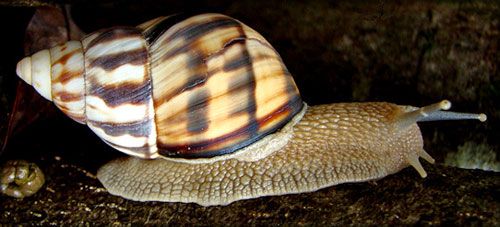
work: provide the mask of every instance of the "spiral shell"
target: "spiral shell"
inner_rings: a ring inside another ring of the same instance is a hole
[[[205,14],[186,18],[181,16],[161,17],[135,27],[117,27],[101,30],[88,35],[81,41],[73,41],[37,53],[20,61],[17,70],[19,76],[34,87],[41,95],[50,100],[72,119],[85,124],[107,143],[120,151],[143,158],[155,158],[159,156],[189,158],[211,157],[234,152],[280,129],[302,109],[303,105],[296,85],[279,55],[260,34],[237,20],[218,14]]]

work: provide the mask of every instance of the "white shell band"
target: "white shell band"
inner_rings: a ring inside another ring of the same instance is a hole
[[[38,52],[31,56],[32,74],[32,85],[37,91],[40,94],[45,98],[52,101],[51,88],[51,66],[50,53],[47,49]]]

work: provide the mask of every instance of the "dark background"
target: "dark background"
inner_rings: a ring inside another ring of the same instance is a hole
[[[138,2],[134,1],[81,1],[63,1],[70,4],[75,22],[87,33],[101,28],[117,25],[136,25],[154,17],[182,12],[219,12],[234,17],[258,31],[277,49],[295,79],[304,100],[310,105],[338,102],[384,101],[415,106],[422,106],[448,98],[453,104],[452,110],[460,111],[483,112],[488,115],[488,121],[484,123],[473,121],[420,123],[425,142],[424,148],[437,160],[438,165],[443,163],[447,153],[454,152],[466,143],[487,148],[497,155],[500,145],[498,138],[500,87],[499,63],[500,13],[498,2],[490,1],[351,1],[341,2],[319,1],[165,1],[151,0]],[[48,185],[42,192],[65,200],[67,206],[78,206],[78,201],[59,195],[60,191],[84,187],[94,193],[101,186],[93,176],[100,165],[121,154],[105,145],[84,126],[73,122],[58,111],[51,111],[12,137],[7,148],[0,156],[1,162],[11,159],[27,159],[39,164],[47,175]],[[34,11],[33,7],[48,2],[8,0],[0,3],[0,26],[2,30],[0,38],[0,130],[4,130],[14,98],[18,79],[15,74],[15,65],[23,56],[24,31]],[[33,217],[28,208],[19,212],[5,208],[2,219],[24,222]],[[36,199],[19,201],[2,196],[0,200],[7,207],[25,203],[30,207]],[[62,224],[67,216],[38,211],[44,221],[59,220]],[[56,189],[65,180],[79,182],[91,182]],[[413,219],[411,215],[394,223],[418,223],[419,218]],[[86,220],[95,220],[108,215],[86,216]],[[350,216],[330,223],[348,223]],[[311,212],[311,219],[304,218],[304,223],[314,223],[314,216]],[[499,221],[496,213],[496,219],[486,218],[482,220]],[[378,223],[392,223],[381,218]],[[410,179],[419,177],[408,172]],[[118,211],[117,218],[124,220]],[[449,215],[459,215],[452,210]],[[181,205],[175,209],[185,210]],[[63,204],[60,210],[68,209]],[[129,203],[119,200],[118,204]]]

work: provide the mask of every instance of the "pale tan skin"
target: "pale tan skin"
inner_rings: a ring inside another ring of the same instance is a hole
[[[420,131],[416,123],[416,117],[426,115],[428,110],[436,111],[442,114],[439,110],[449,108],[449,102],[444,101],[421,109],[387,103],[341,103],[309,107],[301,121],[295,125],[292,139],[284,147],[265,158],[254,162],[239,161],[235,159],[223,160],[212,163],[195,164],[174,162],[160,159],[154,160],[143,160],[131,157],[115,160],[102,167],[98,172],[98,178],[110,193],[134,200],[144,201],[193,202],[204,206],[229,204],[234,201],[271,195],[277,195],[315,191],[322,188],[347,182],[357,182],[377,179],[395,173],[412,164],[424,178],[426,174],[418,161],[418,157],[422,157],[431,163],[435,161],[423,149],[423,143]],[[476,119],[485,120],[485,115],[461,114],[461,119]],[[411,114],[405,113],[413,110]]]

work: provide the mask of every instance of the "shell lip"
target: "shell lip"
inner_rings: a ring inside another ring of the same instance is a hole
[[[227,148],[218,150],[205,152],[201,153],[192,153],[186,154],[170,152],[163,150],[159,147],[158,152],[161,158],[169,160],[176,162],[193,163],[209,163],[213,162],[232,158],[236,158],[241,155],[241,150],[249,147],[253,144],[262,139],[268,136],[272,135],[282,129],[290,125],[292,126],[299,122],[305,113],[308,105],[299,98],[295,99],[300,103],[296,109],[292,109],[293,114],[291,114],[277,125],[276,126],[257,136],[247,140],[243,142]]]

